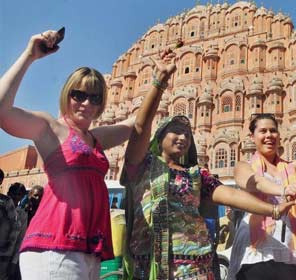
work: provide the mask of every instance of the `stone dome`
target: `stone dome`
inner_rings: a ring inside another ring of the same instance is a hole
[[[271,81],[269,82],[268,87],[268,91],[282,91],[284,86],[282,79],[278,77],[273,77]]]
[[[268,14],[268,10],[266,8],[262,7],[261,7],[258,9],[257,10],[254,16],[255,17],[262,16],[266,16]]]
[[[229,4],[225,2],[224,2],[221,7],[223,9],[228,9],[229,8]]]
[[[243,150],[246,151],[251,151],[255,150],[254,151],[256,150],[256,146],[254,142],[252,141],[250,137],[247,137],[244,142]]]
[[[198,104],[199,102],[199,104],[204,103],[211,103],[212,105],[213,101],[213,97],[208,91],[204,91],[204,93],[200,96]]]
[[[115,79],[109,83],[111,84],[109,85],[113,86],[122,87],[123,85],[121,80],[119,79]]]
[[[253,5],[249,2],[244,1],[240,1],[238,2],[237,2],[229,7],[229,10],[232,10],[238,8],[244,9],[245,8],[251,8],[252,6]]]
[[[190,10],[187,14],[187,16],[191,15],[197,12],[202,12],[206,10],[206,6],[202,5],[198,5],[196,6]]]
[[[289,77],[289,83],[292,84],[296,81],[296,73],[292,73]]]
[[[157,24],[150,28],[148,32],[146,32],[146,36],[147,35],[155,31],[157,32],[164,31],[165,29],[164,24],[160,23]]]
[[[137,77],[136,72],[130,69],[129,69],[125,75],[123,76],[128,77]]]
[[[125,104],[121,104],[117,113],[117,119],[123,120],[126,119],[128,112],[128,108]]]
[[[217,58],[219,57],[218,52],[218,47],[211,46],[207,49],[206,50],[204,56],[206,58]]]
[[[202,155],[206,155],[206,147],[200,144],[201,143],[196,143],[196,147],[197,155],[200,155],[198,156]]]
[[[251,81],[249,94],[246,95],[263,95],[263,82],[261,78],[257,77],[256,77]]]
[[[274,12],[271,10],[268,11],[268,16],[270,17],[274,17]]]
[[[278,21],[283,21],[287,18],[286,17],[283,13],[279,12],[279,13],[275,15],[274,20],[275,21],[280,20]]]
[[[285,24],[289,24],[293,25],[293,23],[291,18],[287,16],[284,22]]]
[[[271,81],[269,85],[271,86],[278,87],[283,87],[283,83],[281,78],[277,77],[274,77]]]
[[[166,101],[162,100],[161,99],[159,106],[157,110],[158,112],[162,112],[164,113],[168,111],[168,103]]]
[[[113,122],[114,118],[115,118],[115,114],[113,109],[111,108],[110,108],[106,110],[104,114],[104,121],[109,122]]]

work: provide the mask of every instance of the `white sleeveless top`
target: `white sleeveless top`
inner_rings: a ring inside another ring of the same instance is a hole
[[[250,236],[250,230],[249,221],[251,214],[246,213],[240,224],[235,236],[232,248],[229,270],[228,280],[235,280],[235,277],[243,264],[251,264],[273,260],[276,262],[282,262],[290,264],[296,264],[296,251],[289,248],[289,244],[293,244],[292,235],[290,228],[290,220],[284,215],[280,220],[276,221],[276,225],[273,231],[267,233],[267,237],[265,241],[257,245],[255,249],[251,247]],[[281,203],[281,197],[269,195],[267,200],[271,203]],[[266,173],[264,173],[264,177],[265,177],[281,186],[281,180]],[[287,223],[286,229],[285,241],[281,243],[281,236],[283,220]]]

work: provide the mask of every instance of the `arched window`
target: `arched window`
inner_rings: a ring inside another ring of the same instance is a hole
[[[241,17],[239,15],[235,15],[232,19],[232,27],[239,27],[241,24]]]
[[[295,160],[296,160],[296,143],[295,141],[292,145],[292,158],[290,159]]]
[[[218,115],[219,113],[219,109],[220,103],[219,102],[219,98],[217,98],[216,105],[216,109]]]
[[[182,72],[180,73],[184,74],[188,74],[193,72],[194,70],[195,72],[195,56],[191,53],[189,53],[185,55],[184,56],[182,59],[182,68],[181,66]]]
[[[237,111],[241,111],[241,96],[240,95],[236,95],[235,100],[235,110]]]
[[[246,60],[247,48],[244,46],[240,48],[240,64],[245,64],[246,62]]]
[[[174,107],[173,111],[173,115],[187,115],[186,112],[186,104],[182,102],[183,103],[179,102],[181,103],[177,103]]]
[[[238,46],[234,45],[231,45],[227,50],[227,59],[226,64],[231,67],[235,66],[237,64],[238,54],[238,50],[239,52]]]
[[[235,148],[231,148],[230,153],[230,166],[233,167],[235,166],[236,158],[236,152]]]
[[[227,151],[225,149],[221,148],[217,150],[215,156],[215,168],[222,168],[227,167]]]
[[[193,118],[194,112],[194,100],[190,100],[188,106],[188,116],[190,119]]]
[[[205,24],[204,19],[203,19],[200,24],[200,38],[203,39],[205,35]]]
[[[147,67],[143,70],[142,75],[142,85],[149,85],[151,82],[151,70]]]
[[[231,112],[232,110],[232,98],[229,96],[225,96],[227,97],[223,97],[222,102],[222,112]]]

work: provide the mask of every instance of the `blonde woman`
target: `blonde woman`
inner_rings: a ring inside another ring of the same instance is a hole
[[[61,118],[56,119],[46,112],[32,112],[14,106],[14,100],[19,86],[28,68],[37,60],[55,53],[59,48],[55,42],[60,39],[57,31],[50,30],[39,34],[32,36],[26,48],[16,61],[0,80],[0,126],[8,133],[17,137],[31,139],[34,143],[44,162],[44,169],[48,177],[48,183],[44,189],[44,194],[37,211],[30,223],[21,247],[20,263],[22,280],[47,279],[97,279],[99,274],[100,261],[113,258],[113,253],[111,236],[108,194],[104,178],[109,166],[104,151],[122,143],[129,137],[131,129],[134,123],[131,119],[115,125],[90,129],[91,122],[102,114],[106,105],[107,93],[106,85],[103,77],[97,70],[87,67],[82,67],[74,71],[67,80],[62,90],[60,98],[60,106]]]

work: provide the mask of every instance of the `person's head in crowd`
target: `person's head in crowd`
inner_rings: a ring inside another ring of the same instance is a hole
[[[13,200],[15,207],[17,206],[19,202],[27,193],[25,186],[22,183],[16,182],[10,185],[7,195]]]
[[[42,198],[44,190],[42,186],[38,185],[36,185],[32,187],[32,188],[29,192],[29,201],[31,209],[36,211],[36,210],[38,207]]]
[[[4,172],[1,168],[0,170],[0,185],[1,185],[4,179]]]
[[[118,208],[118,204],[117,206],[118,201],[117,197],[114,197],[112,201],[112,203],[111,208],[116,209]]]

